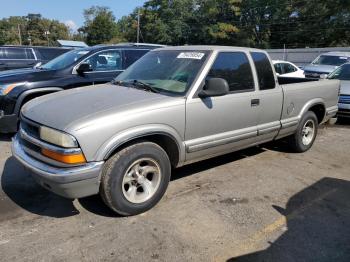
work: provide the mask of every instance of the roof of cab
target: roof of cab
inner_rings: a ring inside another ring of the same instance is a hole
[[[158,44],[140,43],[121,43],[117,44],[104,44],[96,45],[88,48],[95,49],[99,49],[116,48],[124,48],[143,49],[150,49],[161,48],[165,46],[163,45]]]
[[[256,51],[263,52],[267,53],[264,50],[252,48],[243,47],[229,46],[223,46],[205,45],[187,45],[183,46],[167,46],[162,48],[162,50],[179,50],[198,51],[238,51],[236,50],[243,51]]]

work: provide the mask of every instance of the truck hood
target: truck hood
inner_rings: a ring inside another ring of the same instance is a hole
[[[326,65],[316,65],[310,64],[306,66],[305,66],[303,70],[306,71],[310,71],[315,72],[328,74],[334,71],[338,66]]]
[[[341,80],[341,85],[340,94],[343,95],[350,95],[350,81],[347,81],[343,80],[342,82]]]
[[[83,87],[47,95],[34,99],[26,104],[22,109],[21,113],[25,117],[40,124],[64,131],[81,129],[85,125],[92,124],[96,121],[108,115],[121,113],[127,111],[128,115],[136,111],[163,107],[160,105],[169,106],[169,101],[173,100],[177,100],[176,98],[133,88],[124,87],[111,84],[98,85]]]
[[[35,68],[25,68],[23,69],[9,70],[0,72],[0,84],[6,84],[13,83],[30,81],[31,82],[46,80],[51,78],[54,72],[55,71],[49,70],[43,70]]]

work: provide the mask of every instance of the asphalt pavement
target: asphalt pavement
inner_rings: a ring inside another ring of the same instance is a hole
[[[55,195],[38,186],[23,167],[10,154],[10,136],[0,136],[0,261],[273,261],[350,261],[350,123],[343,120],[339,125],[322,127],[313,148],[304,154],[293,154],[283,142],[275,142],[204,161],[175,170],[166,195],[156,207],[141,215],[130,217],[120,217],[111,212],[97,196],[76,200],[68,200]]]

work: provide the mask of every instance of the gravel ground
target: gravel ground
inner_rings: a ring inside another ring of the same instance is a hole
[[[57,196],[36,185],[28,173],[10,154],[10,137],[0,136],[0,261],[223,261],[350,261],[350,124],[344,121],[338,125],[322,128],[313,148],[308,152],[301,154],[290,153],[284,143],[272,143],[201,162],[175,170],[165,197],[155,208],[141,215],[132,217],[119,217],[110,212],[97,196],[72,201]]]

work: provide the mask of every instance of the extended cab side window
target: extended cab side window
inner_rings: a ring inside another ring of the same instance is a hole
[[[241,52],[223,52],[219,53],[206,78],[223,78],[228,82],[229,88],[231,92],[246,91],[254,91],[254,82],[251,67],[248,59],[245,53]]]
[[[251,52],[251,55],[253,59],[255,66],[258,78],[258,81],[260,90],[264,90],[273,89],[275,88],[275,80],[271,64],[266,54],[261,52]]]

